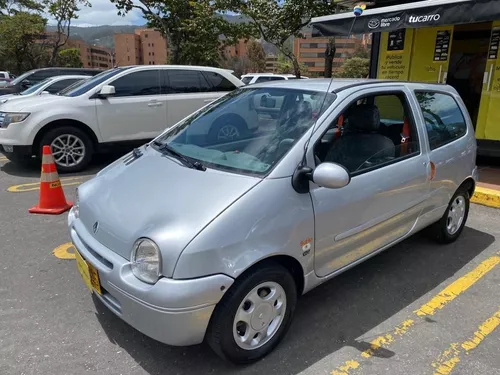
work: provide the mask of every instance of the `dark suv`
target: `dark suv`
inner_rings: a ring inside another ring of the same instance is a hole
[[[10,82],[7,86],[0,88],[0,95],[11,94],[20,92],[50,77],[64,75],[86,75],[93,76],[103,71],[99,69],[73,68],[43,68],[41,69],[31,70],[21,75]]]

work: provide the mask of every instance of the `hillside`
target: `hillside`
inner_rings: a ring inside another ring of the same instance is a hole
[[[71,26],[70,37],[73,39],[79,39],[85,41],[86,43],[99,45],[110,48],[114,48],[114,39],[113,35],[116,33],[133,33],[136,28],[146,27],[147,26],[133,25],[101,25],[103,26],[83,27]],[[227,19],[231,22],[240,23],[247,20],[239,16],[224,15],[223,17]],[[274,46],[264,42],[263,45],[266,53],[275,53],[276,49]],[[56,31],[55,26],[48,26],[47,31]]]

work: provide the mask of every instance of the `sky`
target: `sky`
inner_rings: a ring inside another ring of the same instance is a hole
[[[145,22],[140,11],[135,10],[129,13],[124,17],[118,16],[116,6],[108,0],[90,0],[92,7],[85,7],[81,8],[78,19],[72,21],[72,25],[85,27],[103,25],[143,25]],[[49,24],[51,23],[49,19]]]

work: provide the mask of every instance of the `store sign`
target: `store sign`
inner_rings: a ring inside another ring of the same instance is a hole
[[[339,19],[335,19],[316,22],[312,21],[313,31],[313,36],[321,36],[344,35],[352,28],[352,33],[355,34],[392,31],[405,28],[415,28],[445,25],[451,25],[491,21],[500,19],[500,0],[477,0],[457,3],[452,3],[443,5],[426,7],[383,13],[379,15],[366,15],[358,17],[353,24],[353,16]]]

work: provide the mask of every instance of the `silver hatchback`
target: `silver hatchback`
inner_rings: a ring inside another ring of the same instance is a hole
[[[310,79],[252,85],[230,93],[189,116],[154,140],[111,164],[78,189],[77,201],[68,218],[70,234],[77,251],[78,268],[87,286],[116,315],[146,335],[169,345],[192,345],[206,341],[220,356],[236,363],[252,362],[271,352],[283,338],[291,323],[298,297],[331,278],[423,229],[443,243],[455,242],[464,228],[477,178],[474,130],[463,102],[455,90],[449,86],[372,80],[338,80]],[[222,123],[228,130],[226,138],[216,140],[208,136],[211,126]]]

